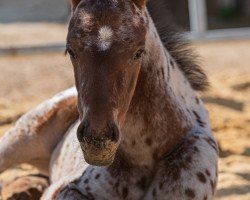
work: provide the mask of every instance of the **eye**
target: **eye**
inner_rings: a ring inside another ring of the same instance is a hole
[[[137,52],[135,52],[133,59],[136,60],[140,59],[145,51],[144,48],[139,48],[141,49],[137,50]]]
[[[76,55],[71,49],[67,48],[65,52],[67,54],[68,53],[70,55],[71,59],[77,59],[77,56]]]

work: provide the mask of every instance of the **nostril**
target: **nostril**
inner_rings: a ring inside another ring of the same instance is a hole
[[[90,130],[89,125],[90,124],[86,121],[85,121],[81,123],[80,124],[77,129],[77,137],[79,142],[82,143],[86,143],[101,142],[105,142],[106,140],[110,140],[115,143],[117,143],[119,140],[119,131],[118,127],[114,124],[108,124],[106,131],[102,132],[96,132],[92,130]]]
[[[108,135],[111,141],[116,142],[118,142],[119,138],[119,131],[118,127],[114,124],[110,124],[109,127],[109,131]]]
[[[84,142],[83,141],[86,136],[88,126],[88,122],[86,121],[84,122],[83,122],[78,126],[77,133],[77,137],[80,142]]]

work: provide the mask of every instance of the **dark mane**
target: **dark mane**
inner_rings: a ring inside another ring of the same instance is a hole
[[[184,74],[190,83],[193,89],[196,90],[201,91],[205,90],[208,86],[208,80],[206,75],[200,66],[197,60],[197,56],[194,52],[190,46],[190,42],[188,40],[184,39],[183,35],[171,19],[171,15],[169,14],[168,10],[162,0],[153,0],[148,2],[147,7],[150,14],[154,22],[161,39],[165,47],[171,55],[174,58],[180,69]]]

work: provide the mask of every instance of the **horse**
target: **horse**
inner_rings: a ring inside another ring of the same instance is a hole
[[[152,17],[157,20],[157,1],[150,1],[147,9],[146,0],[71,0],[72,14],[68,30],[66,50],[70,57],[73,67],[76,87],[71,88],[44,102],[36,108],[23,116],[17,122],[0,140],[0,173],[15,164],[26,162],[35,166],[45,173],[49,174],[50,184],[47,190],[43,192],[41,200],[95,200],[119,199],[136,200],[157,200],[181,199],[210,200],[214,198],[218,174],[217,170],[218,148],[210,127],[208,113],[201,99],[196,91],[201,91],[206,89],[208,85],[207,77],[195,59],[195,55],[181,35],[171,28],[171,24],[164,27],[161,23],[154,23]]]

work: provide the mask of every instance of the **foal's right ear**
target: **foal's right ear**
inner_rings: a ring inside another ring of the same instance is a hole
[[[82,0],[70,0],[71,2],[71,6],[72,10],[76,10],[75,9],[77,6],[81,1]]]
[[[133,0],[133,1],[135,4],[139,9],[143,9],[145,6],[147,1],[145,0]]]

